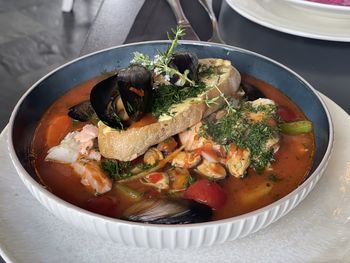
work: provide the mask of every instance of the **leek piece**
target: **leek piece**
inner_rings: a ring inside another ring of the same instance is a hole
[[[114,187],[131,198],[134,199],[141,199],[143,195],[143,194],[125,185],[119,184],[120,183],[115,183]]]

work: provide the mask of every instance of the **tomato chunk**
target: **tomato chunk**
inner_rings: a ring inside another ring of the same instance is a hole
[[[152,183],[156,183],[163,179],[163,178],[162,174],[158,172],[159,173],[154,173],[148,176],[149,181]]]
[[[185,193],[185,198],[194,200],[196,201],[207,205],[214,209],[217,209],[221,207],[225,204],[227,198],[226,194],[223,190],[220,185],[214,182],[212,182],[206,179],[202,179],[197,181],[190,186]]]
[[[290,122],[296,120],[297,117],[295,113],[287,107],[283,106],[279,106],[277,110],[277,114],[280,116],[282,120],[286,122]]]

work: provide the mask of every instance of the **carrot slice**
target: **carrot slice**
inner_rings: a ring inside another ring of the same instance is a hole
[[[72,125],[72,120],[66,115],[61,115],[57,116],[51,121],[46,133],[46,142],[49,148],[50,148],[59,144],[60,142],[69,131],[71,129]]]

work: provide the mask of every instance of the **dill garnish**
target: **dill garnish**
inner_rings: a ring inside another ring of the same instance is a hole
[[[267,124],[262,122],[257,123],[253,124],[248,128],[247,134],[244,139],[238,146],[244,148],[248,148],[251,152],[251,167],[258,172],[262,172],[266,165],[272,160],[273,156],[273,149],[266,147],[267,140],[274,137],[275,132],[273,131],[277,128],[272,127]]]
[[[214,74],[219,76],[225,73],[225,69],[224,72],[220,66],[209,65],[203,64],[199,66],[198,70],[198,74],[199,78],[208,78]]]
[[[152,109],[151,111],[154,116],[158,118],[163,114],[175,114],[171,111],[171,107],[176,104],[180,103],[189,98],[194,98],[206,90],[207,86],[203,83],[198,83],[193,86],[180,88],[176,86],[172,85],[163,85],[153,91],[153,98]]]
[[[198,74],[199,78],[204,78],[209,77],[215,73],[215,71],[214,66],[202,65],[200,65],[198,70]]]
[[[251,162],[250,166],[258,172],[261,172],[269,162],[273,161],[273,148],[266,145],[269,139],[277,138],[279,130],[277,126],[269,125],[268,119],[271,118],[275,119],[277,117],[274,105],[264,105],[253,107],[250,102],[243,102],[240,107],[234,110],[227,110],[225,115],[222,118],[215,122],[205,120],[199,135],[204,137],[208,136],[221,145],[228,145],[234,143],[240,148],[249,149],[251,156]],[[251,112],[263,112],[265,117],[263,120],[256,122],[252,122],[246,115]]]

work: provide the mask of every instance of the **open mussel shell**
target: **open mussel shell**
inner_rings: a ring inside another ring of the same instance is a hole
[[[119,89],[117,83],[117,75],[113,75],[95,85],[91,91],[90,96],[90,100],[91,104],[99,119],[103,122],[110,127],[119,129],[123,129],[125,125],[120,118],[117,113],[116,105],[115,101],[119,95]]]
[[[148,199],[137,203],[128,208],[125,212],[124,210],[123,218],[130,221],[146,223],[153,224],[183,224],[204,222],[209,220],[212,215],[212,210],[209,206],[195,202],[196,201],[188,200],[152,199]]]
[[[88,100],[80,103],[69,108],[68,115],[70,117],[75,120],[82,121],[80,122],[85,122],[89,120],[93,115],[95,112],[89,100]]]
[[[184,70],[189,70],[188,77],[191,80],[197,81],[198,79],[198,73],[199,61],[197,56],[195,53],[185,52],[176,52],[178,53],[174,53],[169,63],[170,67],[177,69],[182,74],[186,71]],[[169,80],[173,83],[174,83],[178,80],[174,77]]]
[[[245,98],[249,101],[253,101],[260,98],[266,98],[265,94],[256,87],[252,85],[242,81],[241,86],[245,94],[244,97]]]
[[[124,105],[125,110],[132,121],[138,120],[144,113],[149,111],[151,105],[152,93],[152,73],[144,67],[139,65],[133,65],[125,69],[119,71],[117,79],[117,83],[119,88],[119,92]]]

